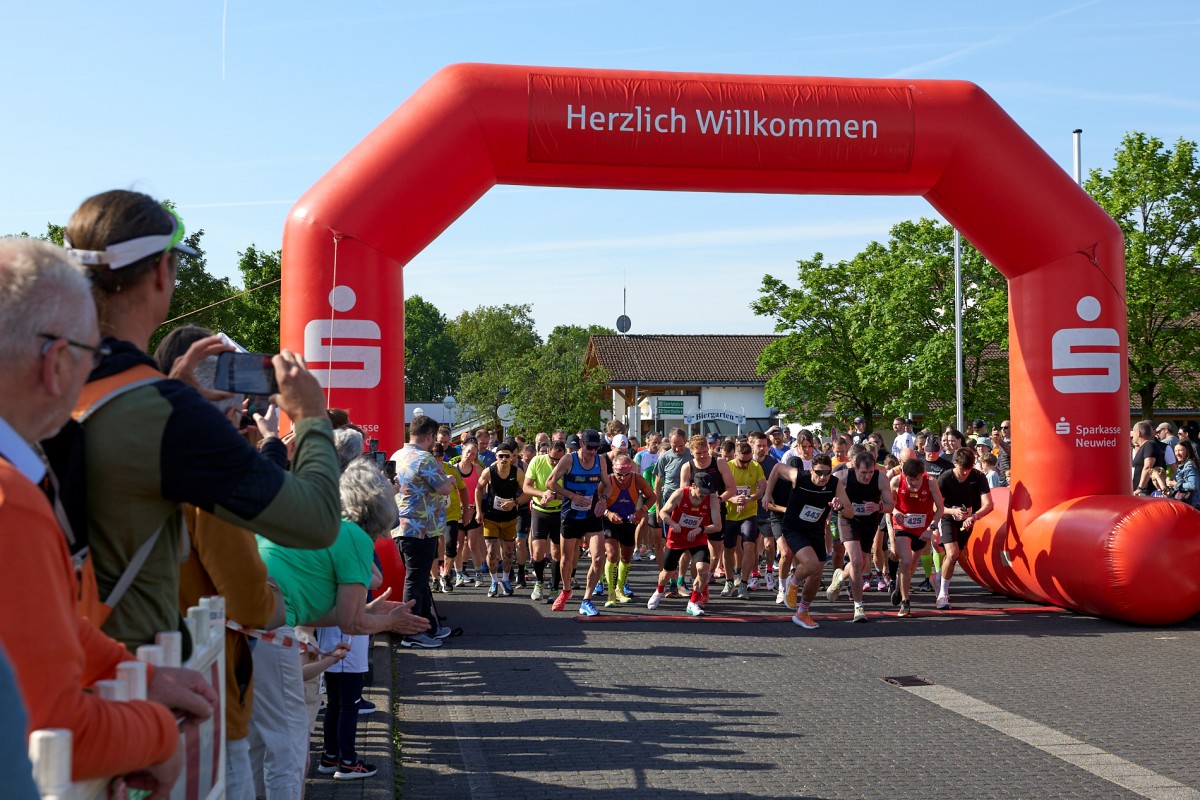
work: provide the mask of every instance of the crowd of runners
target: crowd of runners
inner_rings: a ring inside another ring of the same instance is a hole
[[[430,567],[430,586],[435,593],[486,587],[489,597],[508,597],[520,592],[561,612],[575,606],[584,617],[637,602],[652,610],[676,600],[688,616],[705,616],[715,594],[734,603],[749,601],[755,592],[795,612],[792,621],[807,630],[818,627],[809,610],[821,590],[830,602],[844,594],[853,605],[852,622],[868,622],[863,602],[866,592],[885,594],[898,617],[910,616],[914,591],[931,592],[936,609],[951,609],[951,586],[957,563],[976,521],[992,509],[991,488],[1009,484],[1011,457],[1010,422],[990,429],[979,419],[966,434],[949,425],[943,432],[914,431],[911,419],[895,418],[891,444],[857,417],[852,431],[825,439],[804,428],[794,433],[779,426],[738,436],[690,435],[680,428],[648,435],[643,443],[631,438],[618,420],[599,430],[541,432],[531,439],[518,436],[496,441],[488,429],[466,431],[456,444],[448,427],[440,427],[431,451],[455,486],[448,497],[444,543]],[[629,587],[628,576],[633,561],[652,561],[660,568],[654,591],[642,601]],[[917,566],[922,565],[925,577],[914,585]],[[833,565],[832,577],[824,582],[826,562]]]

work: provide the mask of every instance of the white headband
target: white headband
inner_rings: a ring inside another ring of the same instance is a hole
[[[83,264],[91,266],[107,265],[110,270],[116,270],[137,262],[148,256],[174,249],[190,256],[196,256],[196,250],[176,240],[176,236],[181,227],[180,221],[172,214],[173,227],[171,232],[166,234],[144,236],[108,245],[104,250],[84,250],[74,248],[69,238],[64,232],[64,245],[68,252]]]

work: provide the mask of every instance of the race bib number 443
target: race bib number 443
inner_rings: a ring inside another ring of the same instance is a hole
[[[819,521],[823,513],[823,508],[809,505],[804,505],[799,514],[799,518],[806,522],[814,523]]]

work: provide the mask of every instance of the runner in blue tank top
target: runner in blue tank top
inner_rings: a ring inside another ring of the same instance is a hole
[[[609,479],[606,465],[597,455],[603,439],[598,431],[589,428],[581,434],[579,452],[560,460],[546,483],[563,499],[560,556],[560,568],[564,583],[562,592],[551,607],[557,611],[564,610],[571,595],[568,580],[579,559],[581,539],[586,535],[592,560],[580,609],[581,614],[592,617],[598,613],[590,599],[603,572],[605,561],[601,521],[606,509],[606,499],[609,493]]]

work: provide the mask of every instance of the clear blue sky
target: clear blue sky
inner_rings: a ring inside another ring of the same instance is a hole
[[[176,201],[190,230],[203,228],[212,272],[234,276],[237,252],[249,245],[278,249],[286,213],[302,193],[439,68],[462,61],[581,67],[818,76],[966,79],[981,85],[1069,172],[1072,128],[1083,128],[1084,167],[1107,167],[1124,132],[1139,129],[1165,140],[1200,139],[1200,88],[1197,81],[1200,5],[1193,2],[1025,0],[1005,3],[615,2],[290,2],[189,0],[182,2],[48,2],[9,4],[0,66],[8,111],[0,128],[4,191],[0,195],[0,232],[41,231],[48,220],[62,223],[85,196],[113,187],[133,188]],[[451,315],[483,303],[530,303],[542,333],[561,323],[612,325],[621,310],[622,280],[628,281],[633,333],[769,333],[769,323],[748,311],[763,274],[790,277],[796,260],[820,251],[834,259],[848,258],[902,220],[934,213],[920,198],[795,197],[496,187],[405,269],[405,285]],[[686,314],[666,310],[682,300]]]

